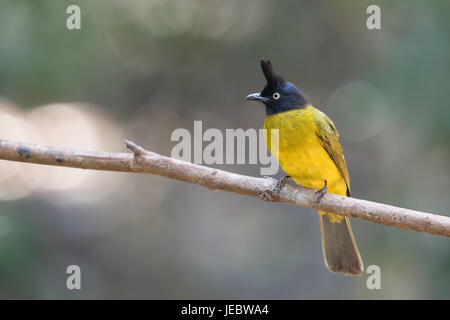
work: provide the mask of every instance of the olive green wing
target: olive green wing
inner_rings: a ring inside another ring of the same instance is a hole
[[[341,175],[345,181],[347,188],[347,196],[350,196],[350,184],[349,175],[344,156],[342,147],[339,141],[339,134],[332,120],[325,114],[319,110],[316,109],[315,119],[317,128],[317,132],[316,133],[323,147],[326,151],[335,164]]]

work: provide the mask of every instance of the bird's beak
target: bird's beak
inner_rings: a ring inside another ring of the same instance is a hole
[[[255,93],[248,95],[246,98],[246,100],[251,100],[258,101],[264,103],[270,103],[270,101],[269,99],[264,97],[259,94],[261,93]]]

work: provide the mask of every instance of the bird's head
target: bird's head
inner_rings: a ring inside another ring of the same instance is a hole
[[[262,102],[266,107],[266,111],[267,115],[270,115],[304,107],[307,103],[306,99],[299,89],[291,83],[284,80],[281,76],[274,73],[270,60],[261,60],[261,67],[267,82],[267,83],[263,90],[259,93],[250,94],[245,98],[248,100],[252,100]]]

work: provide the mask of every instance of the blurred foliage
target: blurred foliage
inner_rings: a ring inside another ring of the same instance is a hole
[[[5,111],[13,108],[33,126],[47,131],[25,136],[25,141],[92,148],[121,151],[123,138],[131,138],[155,151],[170,155],[172,130],[181,127],[192,129],[192,120],[203,120],[205,128],[261,128],[265,113],[258,105],[244,103],[245,94],[260,90],[265,83],[258,66],[259,58],[270,58],[278,72],[301,88],[315,105],[335,119],[347,157],[355,197],[449,215],[450,108],[447,95],[450,82],[450,1],[377,1],[382,11],[382,30],[370,31],[366,27],[368,1],[292,1],[108,0],[87,1],[3,0],[0,4],[0,96],[5,107],[0,108],[0,137],[16,139]],[[323,266],[319,230],[315,215],[310,210],[273,204],[229,194],[206,192],[201,188],[151,176],[82,172],[75,170],[45,171],[55,176],[35,179],[29,193],[0,201],[0,298],[425,298],[450,298],[450,251],[447,239],[356,221],[353,226],[365,265],[378,264],[382,272],[382,290],[366,289],[366,275],[359,279],[331,275]],[[71,264],[81,265],[84,287],[79,293],[65,290],[65,267]],[[69,31],[66,27],[66,7],[72,3],[81,6],[82,30]],[[257,175],[259,166],[220,166],[225,170]],[[28,181],[34,166],[20,165],[15,167],[24,184]],[[13,184],[1,179],[6,163],[0,161],[0,193]],[[64,107],[48,104],[64,102]]]

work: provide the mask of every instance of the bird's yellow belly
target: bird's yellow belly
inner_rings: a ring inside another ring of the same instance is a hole
[[[266,141],[268,148],[276,159],[283,170],[292,177],[295,182],[307,188],[319,189],[323,187],[326,179],[328,186],[328,192],[345,195],[347,188],[345,182],[335,164],[321,144],[319,139],[316,133],[317,129],[313,115],[306,109],[299,109],[285,112],[267,117],[265,123],[264,127],[267,131]],[[272,147],[270,129],[279,129],[279,139],[278,152]]]

